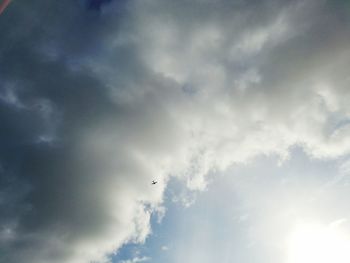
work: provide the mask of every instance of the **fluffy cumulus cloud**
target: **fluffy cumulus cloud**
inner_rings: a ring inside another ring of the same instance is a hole
[[[349,36],[349,6],[343,1],[226,1],[197,0],[163,1],[157,0],[135,1],[53,1],[35,0],[29,1],[14,1],[0,18],[0,228],[0,261],[11,263],[40,263],[53,262],[68,263],[107,262],[109,255],[128,242],[143,242],[150,232],[149,222],[152,213],[162,213],[163,192],[170,177],[181,178],[191,190],[206,188],[206,175],[213,170],[223,170],[236,163],[244,162],[259,154],[276,154],[285,159],[291,146],[298,145],[314,158],[336,158],[349,152],[350,99],[348,69],[350,65]],[[150,185],[152,178],[159,181],[156,187]],[[131,262],[146,261],[144,257]]]

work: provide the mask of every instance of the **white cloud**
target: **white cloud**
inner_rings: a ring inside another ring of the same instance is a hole
[[[144,262],[149,261],[152,259],[148,257],[143,256],[145,257],[133,257],[135,258],[128,260],[124,260],[118,262],[120,263],[133,263]]]
[[[162,252],[163,251],[165,251],[169,250],[169,247],[164,245],[161,247]]]

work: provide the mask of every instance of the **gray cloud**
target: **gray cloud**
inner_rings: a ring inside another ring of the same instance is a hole
[[[347,16],[341,2],[300,1],[296,2],[258,1],[176,1],[131,1],[123,3],[112,1],[98,12],[89,10],[79,1],[61,1],[54,3],[37,0],[30,3],[14,2],[0,20],[0,108],[1,129],[0,172],[0,261],[12,263],[25,262],[105,262],[109,254],[126,242],[142,242],[149,233],[149,214],[160,209],[164,189],[171,175],[182,178],[192,190],[206,187],[206,174],[213,169],[223,170],[235,163],[245,161],[259,154],[277,153],[286,159],[290,147],[298,143],[313,157],[334,158],[348,153],[350,146],[348,138],[349,99],[347,69],[349,65]],[[159,179],[159,187],[150,187],[150,180]]]

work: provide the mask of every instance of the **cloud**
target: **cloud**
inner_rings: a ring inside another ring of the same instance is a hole
[[[169,247],[164,245],[162,247],[161,245],[161,250],[164,251],[170,250],[169,249]]]
[[[143,262],[148,261],[151,259],[148,257],[136,257],[130,260],[123,260],[119,262],[121,263],[132,263]]]
[[[290,146],[301,145],[310,156],[318,158],[336,158],[349,152],[349,99],[347,69],[349,65],[348,30],[340,7],[326,1],[302,1],[286,3],[247,1],[149,1],[110,2],[103,15],[97,16],[78,1],[60,1],[56,3],[38,0],[30,2],[13,3],[11,12],[4,14],[0,28],[0,86],[1,149],[0,154],[0,261],[15,263],[75,262],[108,261],[108,255],[128,242],[143,242],[150,231],[150,213],[161,211],[163,192],[171,177],[181,178],[190,189],[205,189],[207,182],[206,175],[212,170],[223,170],[236,163],[245,162],[260,154],[275,154],[287,159]],[[149,184],[154,178],[159,182],[155,187]]]
[[[87,8],[93,10],[100,10],[102,6],[112,1],[113,0],[90,0],[86,1]]]

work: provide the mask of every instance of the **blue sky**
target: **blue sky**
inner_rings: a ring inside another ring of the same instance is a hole
[[[186,260],[193,262],[258,262],[262,260],[272,262],[280,262],[286,259],[288,236],[293,229],[301,220],[319,222],[325,225],[348,217],[349,213],[346,208],[346,202],[339,206],[337,195],[341,196],[347,200],[347,179],[339,179],[340,173],[337,162],[311,159],[305,155],[301,148],[295,148],[291,153],[290,159],[279,164],[277,156],[271,156],[259,157],[245,165],[234,167],[223,174],[211,174],[211,182],[206,191],[194,194],[188,193],[194,201],[189,207],[175,199],[173,195],[183,195],[175,182],[169,183],[165,196],[167,211],[162,221],[158,223],[158,218],[154,217],[152,221],[152,233],[143,244],[130,244],[122,247],[118,254],[113,258],[113,262],[123,262],[134,259],[142,259],[146,262],[182,262]],[[273,241],[268,235],[275,235]],[[337,194],[329,194],[335,189]],[[297,195],[303,200],[301,204]]]
[[[346,1],[310,0],[285,1],[225,0],[103,0],[12,1],[0,17],[0,263],[68,263],[207,262],[350,263],[349,214],[350,94],[349,90],[350,42],[349,6]]]

